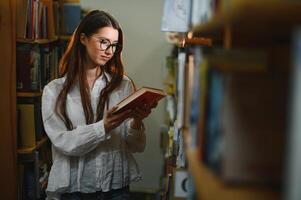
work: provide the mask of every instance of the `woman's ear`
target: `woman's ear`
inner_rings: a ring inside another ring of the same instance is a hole
[[[85,47],[87,38],[86,35],[83,33],[81,33],[80,37],[80,41]]]

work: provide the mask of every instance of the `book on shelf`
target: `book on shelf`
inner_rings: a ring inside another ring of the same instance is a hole
[[[23,98],[18,98],[17,102],[18,116],[18,125],[17,130],[19,131],[18,135],[19,147],[26,148],[30,147],[34,147],[36,145],[36,141],[40,140],[42,138],[44,130],[43,128],[41,112],[41,106],[40,97],[21,97]]]
[[[20,91],[26,92],[33,91],[38,91],[40,88],[40,78],[39,74],[40,70],[40,56],[39,47],[35,45],[27,44],[18,44],[17,47],[16,58],[17,58],[16,62],[17,80],[17,90]]]
[[[209,167],[215,171],[220,171],[221,163],[220,165],[221,160],[222,146],[222,127],[220,122],[221,120],[221,115],[223,110],[224,92],[224,76],[220,72],[213,68],[210,68],[208,72],[208,80],[206,102],[206,112],[204,121],[204,135],[202,136],[204,141],[204,145],[202,153],[204,154],[203,157],[205,162]]]
[[[16,58],[17,92],[26,92],[41,91],[46,84],[51,80],[58,76],[58,64],[60,55],[60,51],[62,51],[62,47],[56,45],[48,44],[42,44],[18,43],[17,46]]]
[[[23,0],[17,0],[16,3],[16,16],[18,20],[16,22],[16,30],[17,38],[25,38],[26,36],[26,29],[27,11],[27,6],[28,2]]]
[[[43,22],[45,28],[44,29],[46,29],[46,33],[45,34],[45,30],[42,32],[44,32],[43,36],[49,38],[53,38],[56,36],[56,32],[55,27],[56,27],[55,23],[55,19],[54,14],[58,14],[56,13],[54,13],[53,2],[53,0],[40,0],[40,4],[42,4],[44,8],[43,11],[44,11],[43,14],[47,16],[43,17],[44,21]],[[42,25],[41,25],[42,27],[44,26]]]
[[[79,3],[64,3],[64,34],[69,35],[71,35],[77,27],[79,25],[81,18],[81,7]]]
[[[177,77],[177,88],[176,92],[177,100],[177,114],[176,119],[177,123],[176,124],[177,128],[181,128],[183,127],[185,123],[184,119],[185,105],[185,78],[186,73],[185,69],[186,59],[186,53],[180,50],[178,54],[178,58]]]
[[[192,0],[191,13],[191,23],[192,27],[196,26],[200,24],[203,24],[209,21],[215,13],[218,5],[218,1],[216,0]]]
[[[191,100],[193,92],[193,78],[195,70],[194,65],[194,57],[190,52],[187,56],[187,60],[185,64],[184,91],[184,126],[185,128],[189,127],[190,123],[190,114],[192,109],[190,109],[191,107]]]
[[[174,187],[173,190],[174,190],[173,194],[174,192],[173,196],[175,200],[183,200],[187,198],[188,182],[188,172],[185,168],[181,169],[179,168],[174,170],[174,184],[173,182]]]
[[[150,105],[157,101],[158,101],[165,97],[166,95],[164,91],[160,89],[155,88],[147,87],[144,86],[139,89],[128,96],[116,105],[118,107],[117,108],[114,112],[114,114],[122,112],[129,109],[132,109],[136,107],[141,107],[146,104],[146,105]]]
[[[190,1],[184,1],[164,0],[164,4],[161,27],[161,31],[174,32],[188,32],[189,28],[190,18],[190,8],[191,4]]]
[[[17,20],[16,22],[17,38],[40,39],[48,39],[55,38],[56,34],[56,28],[58,21],[55,21],[55,17],[57,17],[58,13],[58,9],[54,9],[53,3],[57,5],[57,2],[53,2],[53,0],[16,0],[16,8]]]
[[[24,167],[22,176],[23,181],[22,186],[22,190],[23,194],[21,194],[22,198],[20,199],[36,199],[37,190],[35,180],[35,163],[29,162],[28,163],[24,163]]]

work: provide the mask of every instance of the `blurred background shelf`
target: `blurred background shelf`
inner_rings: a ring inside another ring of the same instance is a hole
[[[220,199],[227,200],[239,199],[248,200],[281,200],[281,193],[271,188],[261,186],[239,185],[232,185],[224,183],[221,179],[201,161],[199,159],[198,151],[189,147],[186,147],[185,152],[188,164],[189,170],[192,175],[194,179],[196,190],[198,194],[199,199],[206,200]],[[187,131],[184,135],[186,145],[190,145]]]
[[[270,45],[276,40],[282,40],[286,41],[289,37],[295,25],[301,22],[301,1],[267,0],[223,0],[214,15],[210,18],[208,22],[194,26],[192,30],[195,36],[211,37],[216,41],[224,40],[230,36],[235,39],[234,43],[245,44],[251,45],[255,40],[257,45]]]

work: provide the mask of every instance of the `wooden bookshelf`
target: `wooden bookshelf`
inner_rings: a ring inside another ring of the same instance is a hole
[[[280,200],[281,196],[280,192],[273,190],[273,189],[261,186],[239,185],[230,185],[223,182],[220,177],[215,174],[200,161],[199,158],[198,151],[189,147],[189,134],[186,129],[183,134],[186,148],[185,149],[185,154],[187,159],[189,170],[194,178],[196,189],[199,199],[206,200],[213,200],[217,199],[230,200],[236,199],[243,200]]]
[[[272,189],[268,189],[263,187],[247,186],[241,186],[243,185],[235,186],[227,185],[223,183],[223,181],[202,163],[197,159],[197,153],[195,150],[187,148],[186,150],[186,154],[189,165],[190,171],[195,179],[196,186],[199,198],[204,200],[211,199],[217,199],[230,200],[235,199],[252,200],[256,199],[257,200],[275,200],[280,199],[281,195],[280,192],[273,191]]]
[[[43,94],[41,92],[17,92],[17,97],[39,97]]]
[[[231,47],[231,43],[251,44],[255,41],[257,41],[256,45],[261,44],[272,44],[277,40],[286,40],[290,35],[295,25],[301,22],[301,1],[267,0],[222,0],[216,12],[208,22],[194,26],[192,30],[195,36],[210,37],[217,41],[220,40],[224,40],[224,47]]]
[[[24,148],[18,148],[17,151],[18,154],[26,154],[31,153],[35,150],[38,149],[45,144],[46,144],[47,140],[48,142],[48,137],[46,136],[44,136],[41,140],[37,141],[36,145],[32,147]]]
[[[58,37],[54,37],[56,38],[48,39],[35,39],[21,38],[17,38],[17,42],[19,43],[23,43],[38,44],[46,44],[50,43],[55,42],[58,40]]]
[[[207,46],[202,53],[206,54],[206,61],[209,66],[218,69],[219,73],[240,75],[242,73],[248,75],[262,77],[272,74],[286,78],[287,74],[291,73],[292,57],[293,50],[292,49],[292,34],[294,30],[301,22],[301,1],[269,0],[220,0],[217,9],[213,13],[212,17],[207,22],[194,26],[188,34],[187,39],[192,32],[191,40],[186,41],[187,46],[192,45]],[[184,144],[184,150],[189,171],[194,179],[195,189],[199,199],[204,200],[213,200],[217,199],[230,200],[236,199],[243,200],[278,200],[286,196],[287,191],[287,187],[291,187],[295,182],[291,185],[287,186],[285,185],[287,177],[283,174],[280,186],[250,183],[228,182],[209,167],[206,164],[201,158],[201,146],[192,149],[190,140],[195,139],[190,137],[187,127],[183,130]],[[242,53],[249,56],[254,49],[259,55],[254,58],[249,60],[244,58]],[[195,109],[188,106],[184,110],[189,112],[189,109]],[[193,50],[188,49],[185,53],[190,54]],[[225,52],[214,54],[221,49]],[[201,128],[202,132],[205,125],[203,121]],[[191,77],[189,77],[184,81],[189,82]],[[176,39],[180,41],[179,37],[172,35]],[[208,103],[202,102],[206,107]],[[268,139],[273,141],[273,136]],[[282,165],[288,165],[283,161]],[[205,133],[197,133],[202,135]],[[259,154],[262,152],[255,152]]]
[[[16,0],[7,0],[5,1],[1,1],[0,34],[0,41],[1,45],[0,52],[1,57],[0,62],[1,67],[0,70],[1,77],[0,82],[1,94],[2,92],[0,107],[1,112],[0,121],[1,138],[0,145],[0,161],[1,159],[0,171],[1,181],[0,179],[1,190],[0,199],[17,199],[17,174],[18,170],[17,166],[16,145],[16,116],[16,77],[16,73],[15,69],[16,65],[15,58],[16,47],[15,45],[16,23],[16,15],[14,7]]]

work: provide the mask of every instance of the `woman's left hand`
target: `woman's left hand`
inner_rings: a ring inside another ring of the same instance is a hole
[[[149,116],[153,108],[157,107],[158,103],[156,100],[155,102],[150,105],[145,105],[142,107],[137,107],[132,110],[131,115],[133,119],[134,119],[132,124],[132,128],[139,129],[140,129],[142,124],[142,120]]]

